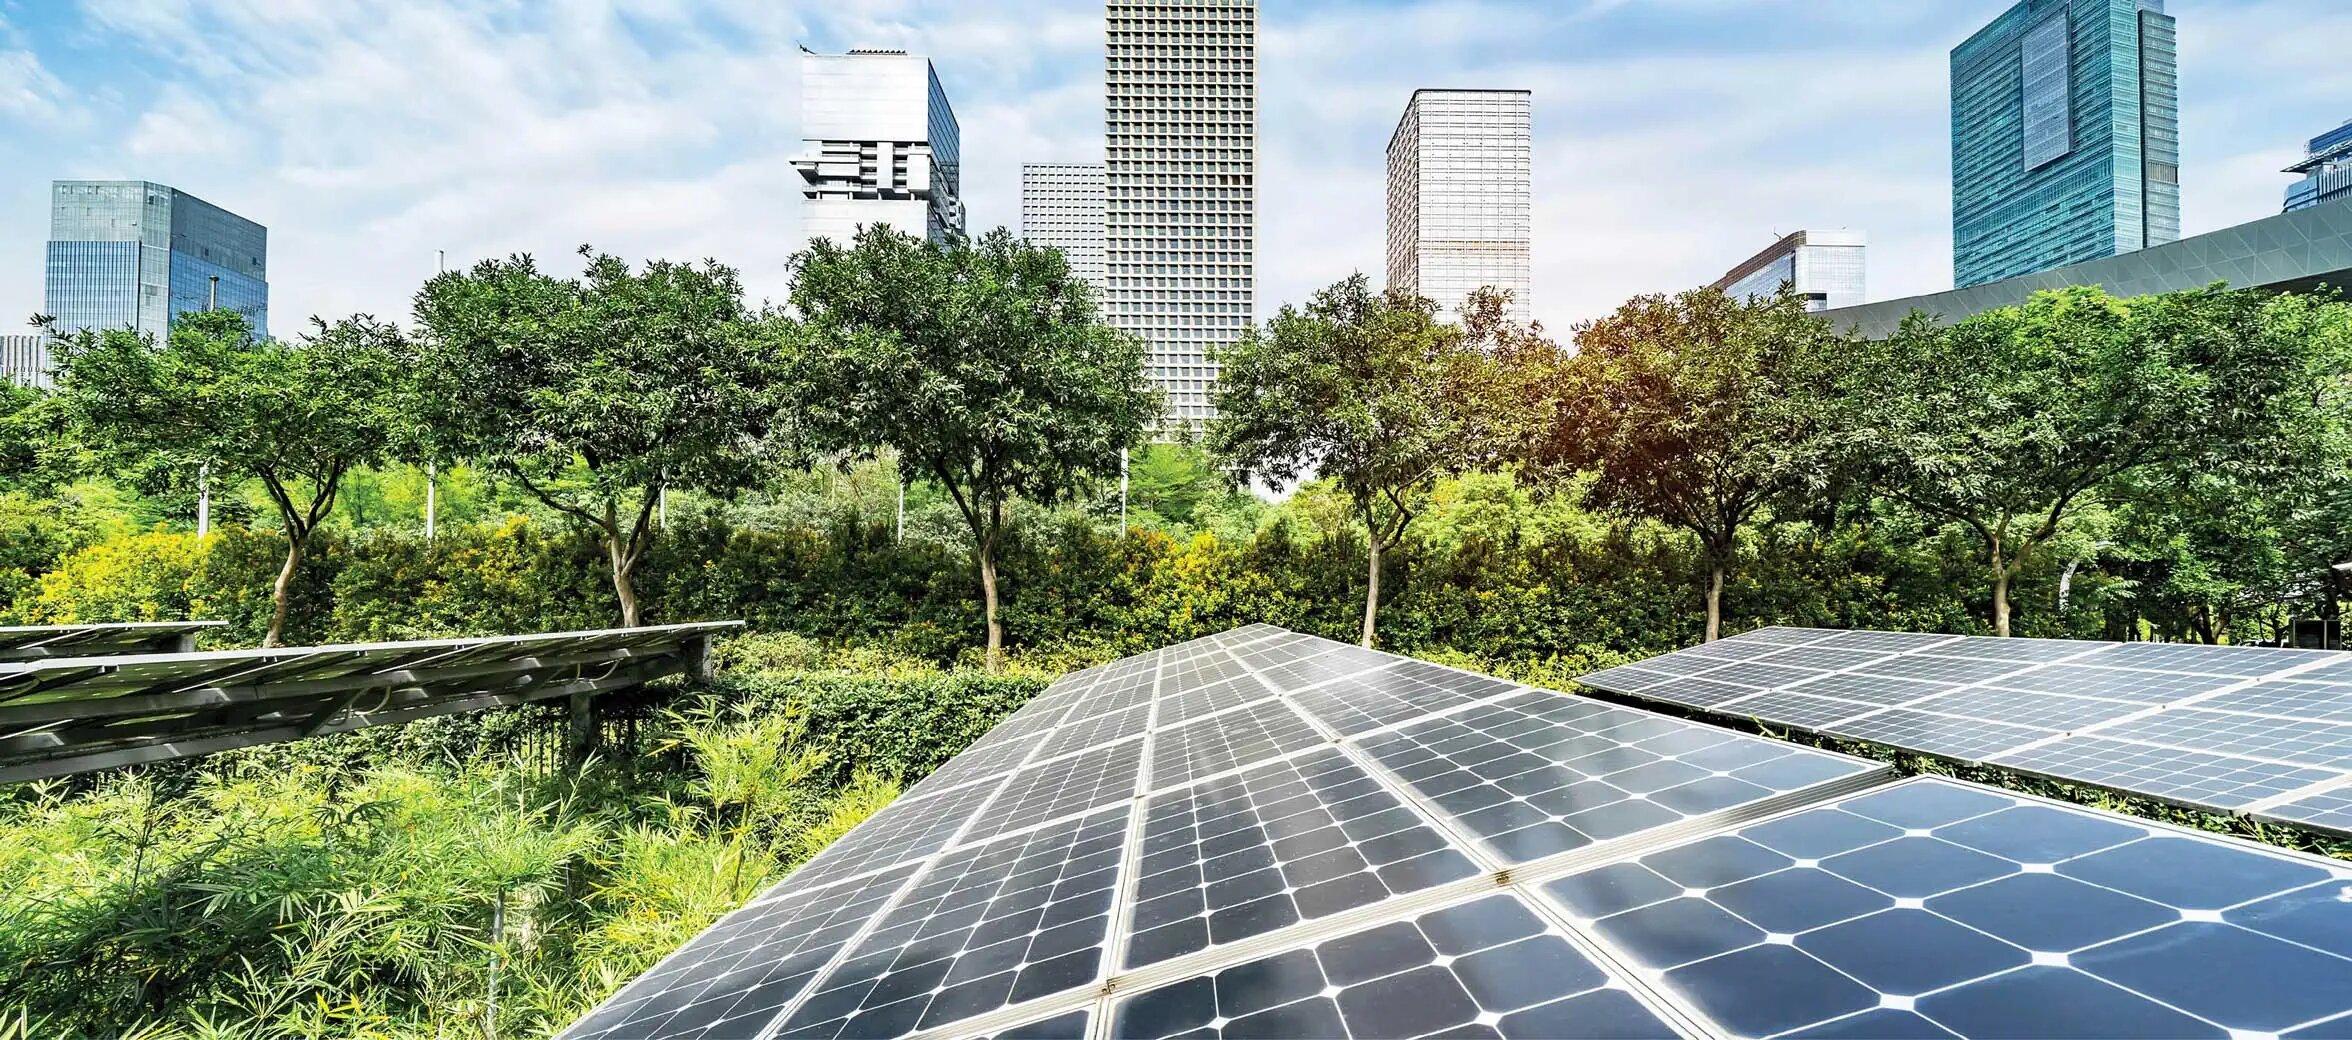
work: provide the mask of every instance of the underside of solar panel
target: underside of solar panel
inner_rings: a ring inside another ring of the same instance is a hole
[[[1829,737],[1873,743],[2221,812],[2352,835],[2352,655],[2328,651],[2233,646],[2015,639],[1807,629],[1769,628],[1582,677],[1580,683],[1609,693]]]
[[[1876,763],[1255,625],[1070,675],[748,906],[728,915],[571,1027],[566,1037],[1102,1037],[1996,1035],[2079,1032],[2096,1015],[2112,1030],[2188,1035],[2352,1025],[2352,950],[2352,872],[2323,861],[1943,780],[1901,781]],[[2184,958],[2228,958],[2252,988],[2210,994]]]

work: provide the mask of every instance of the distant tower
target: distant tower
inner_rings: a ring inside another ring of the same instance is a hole
[[[807,239],[826,238],[846,245],[861,225],[881,224],[937,242],[962,235],[966,219],[960,195],[960,130],[930,61],[898,50],[858,50],[843,55],[802,54],[802,130],[806,155],[792,161],[803,180],[803,233]]]
[[[1810,312],[1863,305],[1867,302],[1865,253],[1867,241],[1862,232],[1838,230],[1830,231],[1799,231],[1785,236],[1711,285],[1734,297],[1770,297],[1785,287],[1792,287]]]
[[[215,306],[243,313],[256,336],[268,335],[267,232],[265,227],[166,185],[140,181],[53,181],[50,240],[47,244],[44,312],[56,318],[55,332],[128,328],[162,340],[179,314]]]
[[[1488,286],[1511,293],[1510,317],[1524,324],[1531,317],[1531,94],[1524,90],[1423,90],[1414,93],[1388,144],[1387,262],[1389,287],[1415,292],[1436,302],[1441,317],[1452,318],[1474,290]]]
[[[1209,351],[1236,341],[1254,320],[1256,0],[1108,0],[1106,7],[1106,167],[1105,252],[1109,323],[1142,338],[1149,351],[1147,375],[1167,393],[1166,427],[1197,426],[1214,415],[1210,394],[1218,374]]]
[[[1105,288],[1105,167],[1099,164],[1025,164],[1022,171],[1021,232],[1030,243],[1062,249],[1074,273],[1094,287],[1099,300]]]
[[[2284,211],[2293,211],[2340,199],[2352,198],[2352,120],[2342,126],[2309,142],[2307,158],[2288,168],[2286,172],[2305,174],[2304,178],[2288,189]]]
[[[2021,0],[1951,53],[1954,279],[1960,288],[2168,243],[2180,237],[2178,86],[2174,19],[2164,13],[2162,0]]]

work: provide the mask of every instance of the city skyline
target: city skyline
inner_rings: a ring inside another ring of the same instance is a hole
[[[331,17],[271,26],[246,11],[0,6],[0,142],[52,157],[34,184],[0,184],[0,320],[37,310],[47,179],[122,176],[169,182],[271,227],[280,317],[367,311],[398,317],[443,248],[453,264],[517,250],[558,258],[583,241],[630,255],[717,258],[741,267],[754,297],[781,298],[784,259],[799,230],[789,158],[800,151],[796,106],[775,96],[798,87],[794,47],[897,46],[932,57],[966,127],[965,188],[971,227],[1016,226],[1021,163],[1095,160],[1101,134],[1101,5],[1054,2],[980,11],[916,0],[881,13],[756,6],[711,7],[684,21],[588,14],[561,24],[421,3],[380,25]],[[1871,232],[1873,297],[1886,298],[1948,287],[1947,52],[2006,4],[1810,5],[1757,15],[1694,0],[1637,5],[1276,4],[1262,13],[1258,316],[1353,271],[1381,275],[1382,146],[1413,87],[1437,84],[1530,86],[1544,101],[1536,117],[1536,316],[1557,328],[1601,313],[1629,294],[1697,286],[1797,226],[1856,227]],[[2352,13],[2323,2],[2172,0],[2181,29],[2187,232],[2210,230],[2272,213],[2308,138],[2341,120],[2352,77],[2320,44],[2352,28]],[[378,55],[429,41],[460,68],[502,67],[465,93],[425,70],[388,67]],[[1723,179],[1725,166],[1754,168],[1760,175]],[[1349,32],[1369,17],[1393,31]],[[2260,44],[2263,63],[2235,60]],[[755,83],[760,105],[737,102]]]

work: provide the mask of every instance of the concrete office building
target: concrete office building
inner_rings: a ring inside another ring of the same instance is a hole
[[[804,51],[802,58],[802,131],[806,153],[792,163],[803,179],[802,233],[806,239],[826,238],[847,244],[861,225],[879,224],[938,242],[965,233],[965,216],[960,191],[960,129],[934,69],[926,58],[895,50],[855,50],[843,55],[822,55]]]
[[[1062,249],[1074,273],[1095,287],[1099,296],[1104,291],[1105,169],[1101,164],[1025,164],[1022,171],[1021,233],[1030,243]]]
[[[1726,274],[1710,286],[1734,297],[1771,297],[1785,287],[1792,287],[1810,312],[1862,305],[1866,300],[1866,236],[1859,231],[1834,230],[1830,231],[1799,231],[1786,236]]]
[[[2172,242],[2180,236],[2179,148],[2175,26],[2160,0],[2022,0],[1951,52],[1954,282],[1960,288]]]
[[[1415,92],[1392,135],[1387,151],[1387,263],[1389,288],[1415,292],[1436,302],[1440,316],[1453,317],[1476,289],[1491,287],[1510,293],[1509,316],[1523,323],[1531,318],[1531,94],[1524,90],[1423,89]]]
[[[2340,199],[2352,198],[2352,121],[2310,141],[2306,158],[2285,170],[2290,173],[2304,174],[2304,178],[2288,189],[2284,210],[2289,212]]]
[[[178,314],[216,307],[243,313],[257,335],[268,335],[267,232],[263,226],[166,185],[140,181],[53,181],[50,237],[46,254],[44,313],[56,317],[55,331],[129,328],[161,340]]]
[[[47,388],[53,385],[50,354],[46,337],[32,334],[0,335],[0,378],[27,386]]]
[[[1106,7],[1106,148],[1105,259],[1109,323],[1139,336],[1149,346],[1148,374],[1167,394],[1166,426],[1199,425],[1214,415],[1211,394],[1218,374],[1209,352],[1237,340],[1254,320],[1256,0],[1108,0]]]

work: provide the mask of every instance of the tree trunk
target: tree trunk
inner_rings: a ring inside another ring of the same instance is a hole
[[[1998,562],[1997,557],[1993,570],[1992,606],[1995,636],[2006,637],[2011,636],[2011,613],[2009,596],[2010,572],[2007,566]]]
[[[639,625],[639,604],[633,585],[633,574],[634,562],[630,560],[616,533],[608,532],[606,539],[615,592],[620,606],[622,628],[633,628]]]
[[[987,633],[987,668],[992,674],[1001,671],[1003,663],[1003,635],[999,614],[999,595],[992,539],[984,539],[979,546],[979,565],[983,590]]]
[[[1705,642],[1713,642],[1721,637],[1722,599],[1727,577],[1727,566],[1721,557],[1711,554],[1710,573],[1710,583],[1706,598],[1706,621]]]
[[[273,586],[272,616],[262,644],[265,648],[282,646],[289,611],[291,590],[302,558],[306,536],[289,533],[286,559]]]
[[[1367,593],[1362,621],[1360,643],[1366,649],[1374,649],[1383,555],[1383,548],[1379,536],[1375,535],[1368,539],[1369,556]]]

